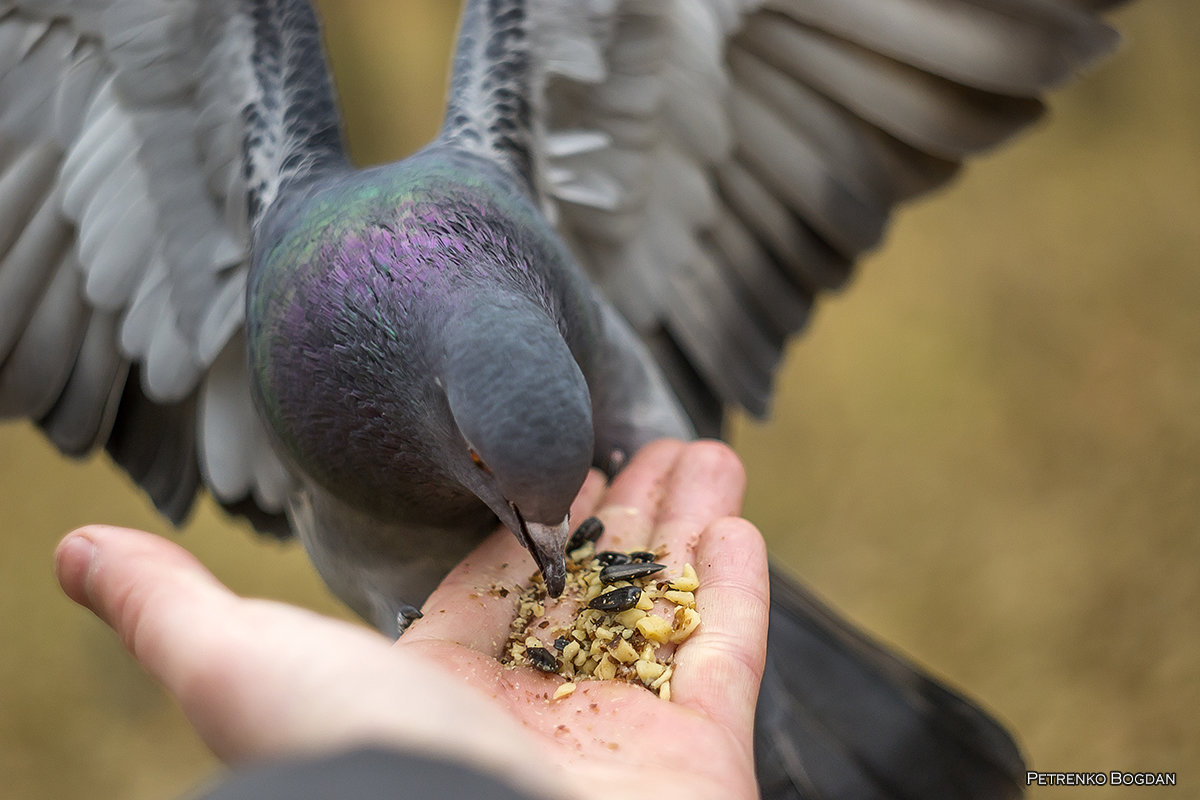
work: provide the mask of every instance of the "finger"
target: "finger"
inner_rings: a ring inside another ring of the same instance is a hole
[[[605,533],[597,543],[598,549],[628,550],[644,549],[649,543],[655,519],[666,491],[667,481],[685,447],[682,441],[664,439],[652,443],[643,448],[617,476],[602,500],[596,514],[605,523]]]
[[[531,786],[541,786],[538,774],[515,771],[535,744],[504,710],[444,666],[394,651],[387,640],[372,631],[278,603],[240,599],[226,589],[188,553],[167,540],[141,532],[91,526],[67,536],[56,551],[56,569],[65,592],[110,624],[145,668],[174,695],[197,732],[219,757],[231,763],[342,748],[365,742],[390,742],[399,747],[449,753]]]
[[[228,761],[278,753],[334,734],[327,719],[289,720],[302,710],[294,698],[315,696],[328,680],[328,668],[311,667],[312,658],[297,658],[295,652],[316,636],[322,652],[348,668],[369,662],[364,653],[389,654],[385,639],[363,629],[279,604],[241,600],[216,580],[192,555],[166,539],[139,531],[93,526],[68,534],[55,553],[56,572],[67,595],[94,612],[116,632],[132,655],[175,697],[198,732],[217,754]]]
[[[516,615],[519,596],[537,568],[532,558],[508,530],[502,528],[486,539],[453,570],[430,596],[422,609],[423,617],[412,624],[399,643],[408,644],[435,639],[455,643],[494,657],[500,655],[509,632],[509,625]],[[602,474],[592,470],[571,507],[571,518],[576,526],[591,514],[604,491],[605,480]]]
[[[497,658],[507,637],[510,623],[516,615],[518,602],[523,586],[537,570],[536,564],[507,528],[499,527],[454,568],[428,598],[422,609],[423,616],[412,624],[399,639],[398,646],[406,646],[430,640],[455,643]]]
[[[71,599],[92,611],[115,631],[132,654],[157,677],[175,672],[176,661],[186,658],[170,635],[172,631],[187,630],[208,608],[225,606],[236,597],[215,579],[188,551],[160,537],[144,532],[93,525],[67,535],[55,552],[55,567],[61,586]]]
[[[737,455],[726,444],[716,441],[700,441],[689,444],[680,454],[667,483],[667,490],[660,506],[649,548],[660,553],[660,561],[676,569],[691,560],[701,534],[710,523],[718,518],[739,515],[746,482],[744,469]]]
[[[694,564],[701,584],[694,595],[702,621],[698,630],[677,650],[672,688],[672,700],[696,709],[727,728],[738,741],[751,741],[756,701],[765,661],[769,600],[768,566],[764,541],[755,526],[741,518],[724,518],[709,524],[697,545]]]

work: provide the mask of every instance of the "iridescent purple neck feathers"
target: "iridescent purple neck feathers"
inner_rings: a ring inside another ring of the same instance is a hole
[[[511,497],[488,498],[469,453],[486,451],[503,494],[524,493],[540,517],[566,511],[560,496],[572,497],[590,464],[592,431],[588,391],[577,362],[595,325],[595,310],[566,253],[537,211],[485,166],[433,151],[400,164],[342,177],[292,204],[285,218],[273,219],[252,271],[246,319],[256,398],[284,452],[301,471],[354,506],[383,517],[423,518],[467,505],[514,503]],[[521,454],[549,453],[546,465],[520,459]]]

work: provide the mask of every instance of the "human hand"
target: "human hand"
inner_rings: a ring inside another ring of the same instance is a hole
[[[312,753],[371,743],[445,755],[502,775],[533,793],[588,797],[610,794],[614,779],[701,796],[755,797],[751,725],[765,651],[768,569],[762,540],[750,524],[727,516],[738,512],[745,478],[735,455],[718,443],[658,442],[644,449],[606,490],[598,473],[590,477],[571,511],[577,521],[596,511],[607,524],[603,547],[630,550],[665,546],[673,573],[690,560],[702,581],[695,598],[704,623],[677,653],[670,704],[638,686],[599,681],[582,683],[572,696],[554,702],[546,700],[562,679],[527,669],[509,669],[497,663],[520,592],[494,597],[485,587],[525,583],[534,570],[531,560],[506,530],[489,537],[452,572],[424,606],[425,615],[394,644],[368,630],[277,603],[236,598],[184,550],[155,535],[107,528],[87,528],[66,537],[55,558],[65,592],[113,626],[136,659],[177,698],[190,721],[217,755],[233,763],[268,757]]]

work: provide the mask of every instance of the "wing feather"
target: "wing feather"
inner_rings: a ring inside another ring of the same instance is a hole
[[[0,413],[33,417],[63,451],[79,455],[103,445],[174,521],[183,519],[204,476],[220,502],[248,513],[275,531],[292,478],[275,457],[250,403],[241,329],[249,242],[255,221],[285,183],[344,160],[331,88],[320,52],[315,17],[306,0],[11,0],[0,3]],[[200,396],[227,396],[227,426],[206,423]],[[223,437],[205,445],[203,435]]]
[[[588,25],[579,24],[579,8],[542,0],[542,26],[590,31],[590,47],[577,43],[574,68],[569,53],[545,64],[545,90],[535,101],[547,142],[561,130],[597,132],[605,144],[568,154],[543,148],[539,159],[557,223],[601,288],[657,357],[700,430],[716,431],[722,406],[737,405],[762,414],[786,337],[805,326],[816,294],[844,286],[858,257],[882,241],[893,206],[950,181],[966,158],[999,145],[1042,115],[1042,94],[1068,80],[1114,47],[1117,35],[1094,13],[1115,4],[1106,0],[665,0],[652,4],[623,0],[586,4]]]
[[[115,171],[91,200],[82,217],[78,247],[81,262],[87,265],[85,291],[88,300],[99,308],[116,311],[127,306],[153,252],[157,232],[154,226],[154,211],[138,171],[130,169],[123,173]],[[121,229],[126,234],[120,239],[102,232]]]
[[[1042,104],[1035,99],[989,94],[891,59],[820,31],[793,24],[780,14],[762,13],[748,20],[738,39],[799,82],[815,88],[863,119],[917,148],[948,158],[961,158],[997,144],[1041,116]]]
[[[797,215],[780,199],[761,183],[756,176],[739,161],[731,160],[718,167],[716,177],[719,190],[732,211],[774,256],[785,275],[810,290],[842,288],[849,276],[852,262],[845,255],[837,251],[815,233],[807,221]]]
[[[1095,18],[1085,18],[1049,4],[1021,2],[948,3],[925,0],[768,0],[764,7],[783,13],[798,21],[952,81],[996,93],[1015,96],[1032,96],[1068,80],[1082,66],[1110,51],[1115,43],[1115,33]]]
[[[29,146],[7,154],[0,178],[0,253],[7,252],[45,203],[46,197],[53,185],[57,160],[54,148],[47,146]],[[6,296],[0,293],[0,300]]]
[[[798,210],[824,238],[842,252],[852,254],[875,247],[882,236],[887,217],[886,199],[865,190],[856,182],[837,175],[808,139],[799,135],[767,107],[747,92],[729,98],[738,144],[738,158],[774,196],[779,197],[789,207]]]
[[[84,455],[103,445],[108,438],[115,418],[125,377],[129,369],[129,362],[120,356],[112,344],[116,334],[116,314],[98,312],[92,314],[78,354],[66,384],[50,410],[38,421],[51,441],[66,454],[76,456]]]
[[[16,201],[12,219],[25,219],[23,209],[36,209],[21,226],[9,226],[0,241],[7,241],[0,264],[0,363],[6,363],[12,349],[21,337],[51,279],[57,274],[69,248],[69,227],[61,217],[54,199],[50,182],[53,176],[54,159],[49,147],[33,146],[24,150],[10,166],[0,184],[0,196]]]
[[[771,327],[775,335],[782,338],[803,327],[812,308],[812,296],[780,273],[772,259],[749,229],[727,208],[723,208],[707,233],[713,251],[709,256],[713,263],[728,265],[741,290]]]
[[[32,313],[11,350],[0,367],[0,415],[39,418],[48,412],[66,384],[84,336],[90,312],[79,296],[78,265],[70,252],[60,255],[45,291],[37,301]]]

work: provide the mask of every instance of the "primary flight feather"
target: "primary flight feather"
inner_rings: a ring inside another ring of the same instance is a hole
[[[464,10],[444,125],[436,140],[406,161],[359,171],[347,159],[315,14],[304,0],[0,0],[0,414],[34,418],[61,450],[77,455],[104,446],[175,522],[184,518],[200,486],[265,531],[298,533],[324,579],[348,604],[382,630],[397,634],[440,578],[500,519],[531,552],[552,591],[561,590],[568,507],[592,464],[612,470],[654,437],[719,435],[727,407],[765,414],[783,344],[805,324],[816,295],[844,284],[857,257],[879,243],[894,205],[946,183],[965,158],[1002,142],[1042,114],[1040,95],[1111,49],[1116,35],[1096,17],[1105,0],[469,0]],[[868,641],[782,577],[773,578],[772,644],[755,742],[766,797],[1006,797],[1020,793],[1022,761],[1007,734],[979,711]]]

